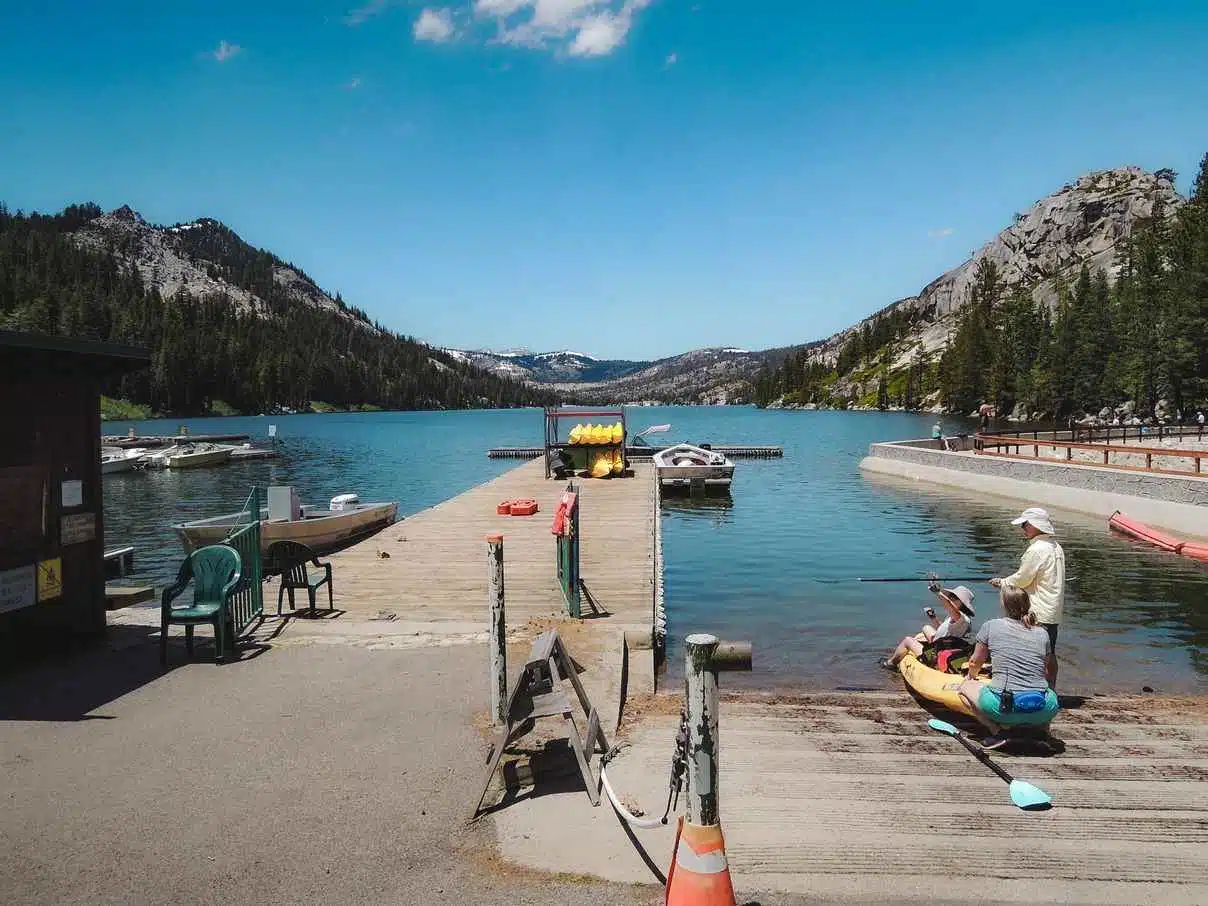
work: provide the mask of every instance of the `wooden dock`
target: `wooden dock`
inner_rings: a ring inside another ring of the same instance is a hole
[[[710,448],[732,458],[755,458],[760,459],[784,457],[783,447],[779,445],[736,445],[714,444]],[[488,449],[488,458],[503,459],[531,459],[541,457],[545,451],[542,447],[506,447]],[[631,460],[647,460],[665,447],[633,446],[626,446],[626,457]]]
[[[555,616],[564,610],[557,580],[551,519],[566,482],[545,479],[540,463],[529,463],[399,522],[371,538],[330,558],[334,568],[337,607],[353,615],[375,616],[384,611],[417,623],[474,622],[486,627],[487,584],[486,535],[504,535],[507,620],[513,626],[532,618]],[[589,594],[620,623],[650,628],[653,609],[653,545],[652,466],[639,463],[633,477],[604,480],[574,479],[581,486],[581,573]],[[528,517],[498,516],[496,504],[517,497],[538,500],[539,513]],[[584,602],[584,615],[591,616],[591,608]]]
[[[251,436],[247,434],[178,434],[176,435],[150,435],[146,436],[130,435],[102,435],[101,442],[103,446],[125,448],[146,447],[150,448],[189,443],[238,443],[247,442]]]
[[[545,479],[541,462],[531,462],[408,518],[351,548],[330,557],[334,572],[335,606],[345,614],[314,629],[339,635],[343,626],[370,621],[385,632],[395,627],[431,639],[487,633],[488,620],[486,535],[503,534],[508,642],[520,651],[542,630],[554,626],[562,632],[572,656],[588,667],[609,665],[589,683],[612,698],[618,694],[622,634],[628,630],[651,631],[654,622],[655,588],[654,547],[656,511],[652,464],[636,464],[631,478],[575,479],[580,488],[581,534],[582,621],[569,621],[557,579],[552,516],[567,482]],[[496,504],[517,497],[537,500],[540,510],[531,517],[497,515]],[[645,651],[639,663],[630,662],[636,689],[653,687],[653,653]],[[615,715],[618,702],[604,700],[596,706]],[[269,597],[276,598],[273,585],[266,586],[266,610]]]

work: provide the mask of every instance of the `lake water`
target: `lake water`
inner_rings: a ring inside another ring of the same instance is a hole
[[[1024,543],[1009,521],[1022,507],[1012,501],[971,497],[931,486],[863,477],[856,466],[871,442],[929,435],[935,417],[900,413],[787,412],[738,407],[678,407],[629,409],[630,428],[671,422],[669,440],[783,444],[784,460],[739,460],[732,497],[697,500],[665,499],[663,517],[670,681],[678,677],[684,634],[700,630],[754,642],[756,671],[724,677],[726,687],[890,686],[897,680],[875,667],[875,660],[924,619],[920,608],[934,602],[923,583],[859,583],[854,578],[922,576],[932,570],[945,577],[1004,575],[1014,570]],[[262,441],[275,423],[283,440],[283,458],[207,470],[116,475],[105,478],[107,544],[135,544],[139,578],[162,584],[172,576],[181,554],[170,523],[238,509],[252,484],[285,483],[296,485],[304,502],[318,504],[351,489],[364,499],[398,499],[402,515],[414,513],[517,465],[515,461],[486,459],[487,447],[540,443],[542,422],[540,410],[348,414],[188,420],[191,433],[247,433]],[[1063,688],[1135,690],[1146,684],[1162,692],[1208,692],[1208,568],[1111,536],[1102,520],[1054,511],[1067,557],[1067,601],[1059,644]],[[998,615],[997,594],[988,585],[972,583],[979,621]],[[105,433],[171,433],[178,422],[110,423]]]

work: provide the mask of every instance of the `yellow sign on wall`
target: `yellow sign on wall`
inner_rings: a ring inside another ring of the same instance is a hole
[[[38,562],[37,574],[37,599],[39,603],[62,596],[62,576],[61,557]]]

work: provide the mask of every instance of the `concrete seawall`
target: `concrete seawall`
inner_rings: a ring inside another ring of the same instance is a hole
[[[1189,478],[1133,472],[1094,466],[981,456],[967,450],[949,451],[938,449],[935,441],[920,440],[873,444],[860,464],[861,470],[927,482],[997,496],[1073,510],[1107,518],[1118,509],[1139,520],[1182,534],[1203,538],[1208,537],[1208,478]]]

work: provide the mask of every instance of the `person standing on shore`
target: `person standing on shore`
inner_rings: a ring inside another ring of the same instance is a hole
[[[1019,569],[1012,576],[991,579],[991,584],[997,588],[1005,584],[1013,585],[1027,592],[1031,602],[1029,618],[1048,633],[1054,658],[1053,672],[1050,685],[1055,689],[1057,672],[1056,661],[1056,648],[1059,625],[1061,621],[1064,600],[1065,562],[1064,551],[1055,538],[1055,531],[1046,509],[1030,506],[1011,524],[1021,526],[1029,544],[1022,557]]]
[[[980,422],[979,423],[979,433],[988,435],[990,426],[990,420],[994,413],[994,407],[988,403],[982,403],[979,409]]]

